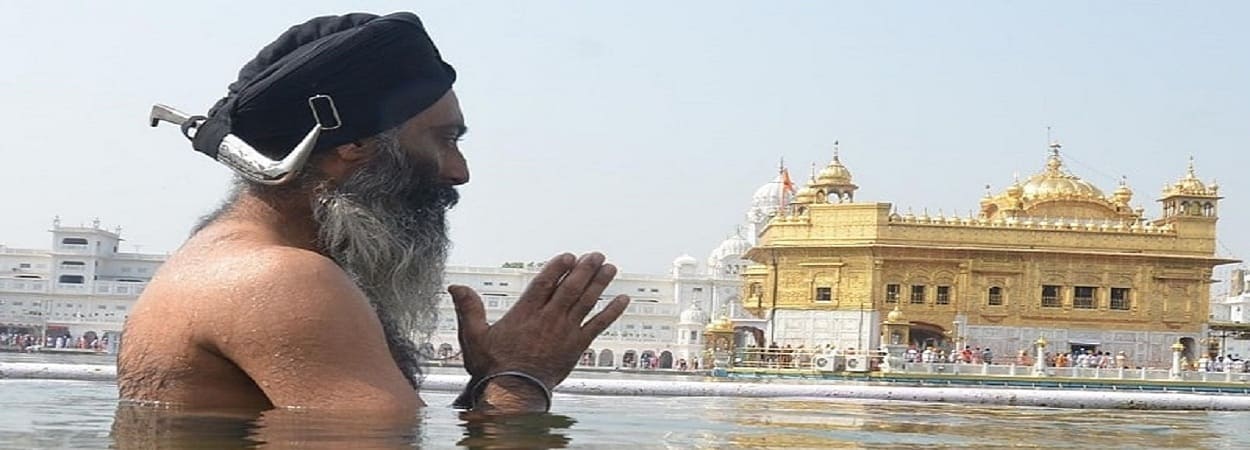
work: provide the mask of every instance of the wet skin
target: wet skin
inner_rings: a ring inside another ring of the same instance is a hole
[[[196,408],[246,408],[295,407],[408,413],[423,405],[390,356],[380,322],[362,291],[317,245],[317,232],[307,195],[295,201],[275,201],[244,192],[227,212],[200,230],[163,264],[127,318],[118,366],[118,384],[122,399],[171,403]],[[507,370],[525,371],[552,388],[566,377],[591,341],[622,314],[630,299],[619,295],[596,316],[586,319],[617,270],[596,252],[577,259],[561,253],[545,265],[513,308],[495,324],[487,324],[481,298],[469,287],[454,286],[449,289],[456,307],[466,370],[475,378]],[[400,147],[451,186],[468,182],[470,172],[456,142],[466,129],[455,94],[449,91],[440,101],[403,124],[399,134]],[[546,402],[541,389],[515,377],[500,377],[489,383],[476,409],[485,412],[511,413],[541,410]],[[336,148],[312,163],[332,181],[350,175],[375,153],[374,143],[368,139]]]

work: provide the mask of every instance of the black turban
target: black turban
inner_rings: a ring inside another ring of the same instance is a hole
[[[456,77],[454,69],[444,61],[416,15],[402,12],[383,16],[361,13],[315,18],[287,30],[241,69],[237,80],[229,86],[227,96],[216,103],[194,136],[193,147],[199,151],[216,158],[218,145],[226,134],[233,134],[271,158],[283,158],[317,123],[308,99],[321,95],[330,97],[338,112],[341,126],[321,133],[315,148],[319,150],[353,142],[396,126],[429,107],[449,91]],[[323,125],[332,120],[323,102],[317,102]]]

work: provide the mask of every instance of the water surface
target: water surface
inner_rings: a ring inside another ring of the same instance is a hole
[[[795,399],[610,397],[559,394],[551,415],[482,420],[467,418],[446,406],[454,395],[440,391],[422,394],[431,405],[414,418],[369,419],[294,411],[278,411],[255,415],[222,412],[208,414],[149,407],[118,405],[115,384],[104,382],[0,379],[0,448],[281,448],[442,448],[460,446],[483,448],[698,448],[761,447],[784,448],[993,447],[1018,446],[1056,448],[1223,448],[1248,446],[1245,430],[1250,429],[1250,412],[1079,410],[869,401]]]

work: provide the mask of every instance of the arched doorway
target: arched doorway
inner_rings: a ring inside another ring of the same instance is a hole
[[[612,351],[608,349],[605,349],[600,352],[598,363],[598,367],[612,367],[615,365],[614,356]]]
[[[673,369],[673,356],[671,352],[666,350],[667,351],[662,351],[659,357],[659,368],[664,369]]]
[[[946,329],[938,325],[930,323],[912,321],[909,328],[910,343],[920,349],[931,347],[938,348],[944,348],[947,343]]]
[[[623,355],[622,360],[622,367],[631,368],[636,368],[638,363],[637,356],[637,352],[634,350],[626,350]]]
[[[594,366],[596,358],[596,354],[594,350],[589,348],[584,351],[582,356],[578,364],[582,366]]]

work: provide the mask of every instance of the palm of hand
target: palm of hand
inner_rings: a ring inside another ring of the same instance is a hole
[[[594,308],[603,292],[616,274],[616,267],[604,263],[603,254],[590,253],[575,261],[572,254],[562,254],[552,259],[534,278],[514,306],[497,322],[488,325],[480,297],[470,287],[452,286],[449,290],[455,303],[459,327],[459,337],[466,369],[474,379],[509,370],[521,371],[540,379],[550,388],[564,380],[593,340],[624,313],[630,299],[623,295],[618,296],[601,311],[583,324],[583,320]]]

